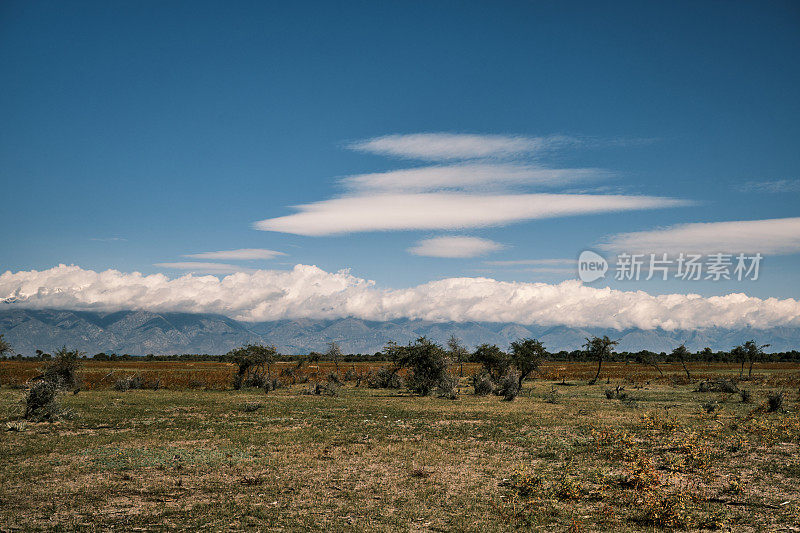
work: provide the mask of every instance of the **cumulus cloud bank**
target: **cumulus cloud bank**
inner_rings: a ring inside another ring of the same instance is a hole
[[[475,237],[459,236],[447,236],[420,240],[415,247],[409,248],[409,252],[415,255],[434,257],[451,258],[460,258],[475,257],[503,249],[505,246],[490,240]]]
[[[672,253],[690,252],[713,253],[721,252],[730,253],[790,254],[800,252],[800,217],[762,220],[680,224],[659,230],[625,233],[612,236],[606,243],[599,245],[603,249],[616,252]]]
[[[521,282],[503,282],[487,278],[449,278],[403,289],[384,289],[344,271],[330,273],[313,266],[297,265],[290,271],[262,270],[250,273],[236,273],[223,277],[186,275],[173,280],[162,274],[147,275],[110,270],[99,272],[61,265],[45,271],[6,272],[0,276],[0,299],[5,307],[57,308],[79,310],[100,310],[145,309],[149,310],[218,313],[240,320],[259,321],[304,317],[323,318],[354,317],[372,320],[406,318],[439,321],[487,321],[580,327],[695,329],[715,326],[729,328],[751,327],[800,326],[800,301],[793,299],[761,299],[739,294],[711,297],[688,294],[651,295],[641,291],[623,291],[585,286],[578,281],[567,281],[557,284]]]

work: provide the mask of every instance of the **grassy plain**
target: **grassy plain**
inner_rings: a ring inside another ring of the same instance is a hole
[[[665,529],[756,531],[791,531],[800,521],[800,421],[798,401],[800,366],[785,364],[761,365],[752,379],[738,384],[752,393],[752,403],[743,403],[738,393],[698,392],[696,379],[722,375],[738,376],[738,369],[723,365],[692,364],[694,382],[689,383],[679,365],[664,368],[665,376],[640,365],[610,364],[599,385],[585,385],[594,370],[591,364],[548,363],[539,378],[528,382],[515,402],[502,402],[497,396],[474,397],[464,377],[458,400],[414,397],[402,390],[367,389],[347,382],[336,396],[307,395],[308,384],[296,384],[265,394],[261,389],[225,390],[233,369],[219,363],[89,363],[84,369],[86,387],[78,394],[64,394],[61,401],[75,416],[52,424],[18,422],[25,390],[7,386],[21,375],[20,362],[0,362],[0,475],[0,530],[145,529],[384,531],[647,531]],[[133,372],[152,372],[175,386],[167,389],[115,391],[111,379]],[[766,396],[773,390],[785,391],[784,411],[766,412]],[[625,399],[607,398],[604,391],[624,387]],[[170,382],[169,373],[189,373],[185,380]],[[90,377],[111,372],[112,377],[101,382]],[[311,373],[327,373],[326,364]]]

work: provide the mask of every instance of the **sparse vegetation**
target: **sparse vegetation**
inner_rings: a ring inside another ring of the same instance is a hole
[[[41,378],[52,384],[57,388],[72,389],[78,386],[79,380],[77,373],[81,365],[80,357],[84,354],[76,350],[68,350],[65,346],[55,352],[53,358],[43,366]]]
[[[75,372],[83,387],[80,395],[37,389],[28,420],[18,406],[26,391],[4,387],[0,392],[0,409],[4,414],[4,444],[12,460],[0,463],[0,521],[18,529],[69,529],[78,522],[108,528],[152,529],[164,524],[195,529],[404,530],[422,514],[429,530],[509,531],[518,529],[622,531],[719,528],[746,531],[772,530],[799,521],[796,454],[800,451],[800,422],[795,395],[781,397],[780,407],[770,411],[770,394],[800,387],[800,370],[796,365],[764,363],[747,383],[747,391],[760,405],[739,402],[744,390],[735,385],[741,366],[685,362],[695,383],[689,383],[681,361],[661,362],[663,375],[650,366],[602,361],[603,387],[585,386],[597,372],[597,363],[542,362],[530,379],[520,381],[514,362],[496,383],[480,363],[465,363],[463,380],[448,350],[427,352],[445,356],[444,376],[425,398],[413,389],[370,389],[340,378],[333,362],[319,361],[298,368],[294,362],[273,362],[273,380],[264,379],[263,389],[229,390],[239,366],[217,362],[185,363],[92,361]],[[413,365],[347,363],[354,377],[382,376],[384,384],[413,376]],[[4,382],[26,382],[8,369],[29,368],[28,380],[41,376],[36,363],[0,362]],[[122,378],[145,383],[161,379],[161,390],[121,394],[116,388]],[[453,403],[442,384],[476,390]],[[508,393],[505,386],[520,385],[510,402],[501,402],[487,392]],[[58,409],[36,409],[40,399],[57,398]],[[631,393],[636,396],[637,410],[625,409]],[[32,502],[51,501],[45,514]],[[46,467],[32,457],[40,457],[46,449]],[[46,387],[42,377],[29,385]]]

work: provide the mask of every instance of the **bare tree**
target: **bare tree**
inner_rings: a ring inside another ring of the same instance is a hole
[[[748,377],[751,377],[754,363],[763,359],[765,355],[763,349],[770,346],[770,344],[758,345],[752,340],[746,342],[743,346],[744,351],[749,362]]]
[[[337,342],[329,342],[328,345],[328,349],[325,355],[326,359],[334,362],[336,374],[338,375],[339,369],[339,363],[343,354]]]
[[[647,365],[654,367],[659,373],[663,378],[663,372],[658,364],[657,358],[655,354],[645,352],[641,357],[642,362]]]
[[[470,352],[467,349],[455,335],[452,335],[448,341],[448,349],[449,355],[453,361],[459,363],[459,377],[463,377],[463,363],[469,359]]]
[[[588,356],[598,360],[598,367],[596,375],[588,384],[592,385],[598,381],[603,360],[610,357],[614,348],[619,342],[611,340],[608,336],[587,338],[587,342],[584,346],[586,349]]]
[[[689,381],[691,381],[690,373],[686,365],[686,357],[690,354],[689,350],[685,346],[685,344],[681,344],[681,345],[675,348],[671,353],[672,356],[676,358],[680,361]]]
[[[730,353],[734,361],[741,363],[740,374],[739,378],[742,378],[747,357],[747,353],[744,346],[740,345],[733,348]]]

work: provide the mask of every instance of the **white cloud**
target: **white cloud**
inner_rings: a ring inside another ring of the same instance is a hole
[[[297,265],[290,271],[261,270],[250,273],[235,273],[225,277],[185,275],[173,280],[162,274],[146,275],[109,270],[100,272],[62,265],[45,271],[6,272],[0,276],[0,300],[10,306],[88,310],[148,309],[154,311],[173,311],[219,313],[241,320],[261,321],[303,317],[316,318],[354,317],[372,320],[407,318],[437,321],[483,321],[582,327],[693,329],[712,327],[734,328],[751,327],[800,326],[800,301],[793,299],[761,299],[739,294],[711,297],[688,294],[651,295],[641,291],[623,291],[585,286],[574,280],[558,283],[502,282],[487,278],[449,278],[404,289],[384,289],[344,271],[329,273],[313,266]]]
[[[675,253],[688,252],[711,253],[735,253],[790,254],[800,252],[800,217],[763,220],[681,224],[658,230],[624,233],[612,236],[607,243],[599,245],[603,249],[616,252]]]
[[[409,193],[435,191],[446,189],[457,190],[489,190],[511,185],[546,186],[559,186],[585,180],[607,177],[610,173],[597,169],[588,168],[564,169],[555,169],[517,164],[468,163],[464,164],[422,167],[351,176],[339,180],[347,188],[362,194],[371,193]]]
[[[549,168],[529,163],[532,157],[553,149],[583,143],[577,139],[561,136],[536,137],[439,133],[421,133],[404,135],[390,135],[357,142],[350,145],[352,149],[380,154],[444,162],[442,164],[343,177],[338,182],[348,190],[346,195],[297,206],[298,213],[254,222],[255,229],[311,236],[333,235],[355,232],[405,230],[449,230],[504,225],[532,219],[691,205],[691,202],[669,198],[615,194],[560,193],[556,194],[532,193],[531,189],[566,185],[578,181],[610,176],[607,171],[591,168]]]
[[[413,247],[408,249],[409,252],[415,255],[446,258],[463,258],[474,257],[487,254],[505,248],[505,246],[490,240],[475,237],[459,236],[445,236],[421,240]]]
[[[534,154],[566,145],[578,143],[577,140],[564,136],[534,137],[499,135],[460,134],[446,133],[419,133],[409,134],[387,135],[353,143],[349,147],[355,150],[384,155],[431,161],[465,160],[470,159],[515,157]]]
[[[271,259],[277,256],[282,256],[286,255],[285,253],[267,249],[237,249],[235,250],[208,252],[184,255],[187,257],[201,259],[226,260],[246,260]]]
[[[526,220],[574,215],[672,207],[690,205],[687,201],[669,198],[644,196],[560,194],[518,194],[504,195],[449,193],[422,193],[418,194],[382,194],[371,196],[353,196],[338,198],[297,206],[299,213],[260,221],[254,224],[255,229],[311,236],[329,235],[368,231],[407,230],[441,230],[503,225]]]
[[[157,263],[153,266],[170,269],[185,270],[196,273],[215,274],[226,274],[238,272],[253,272],[253,269],[230,264],[209,262],[167,262],[165,263]]]

